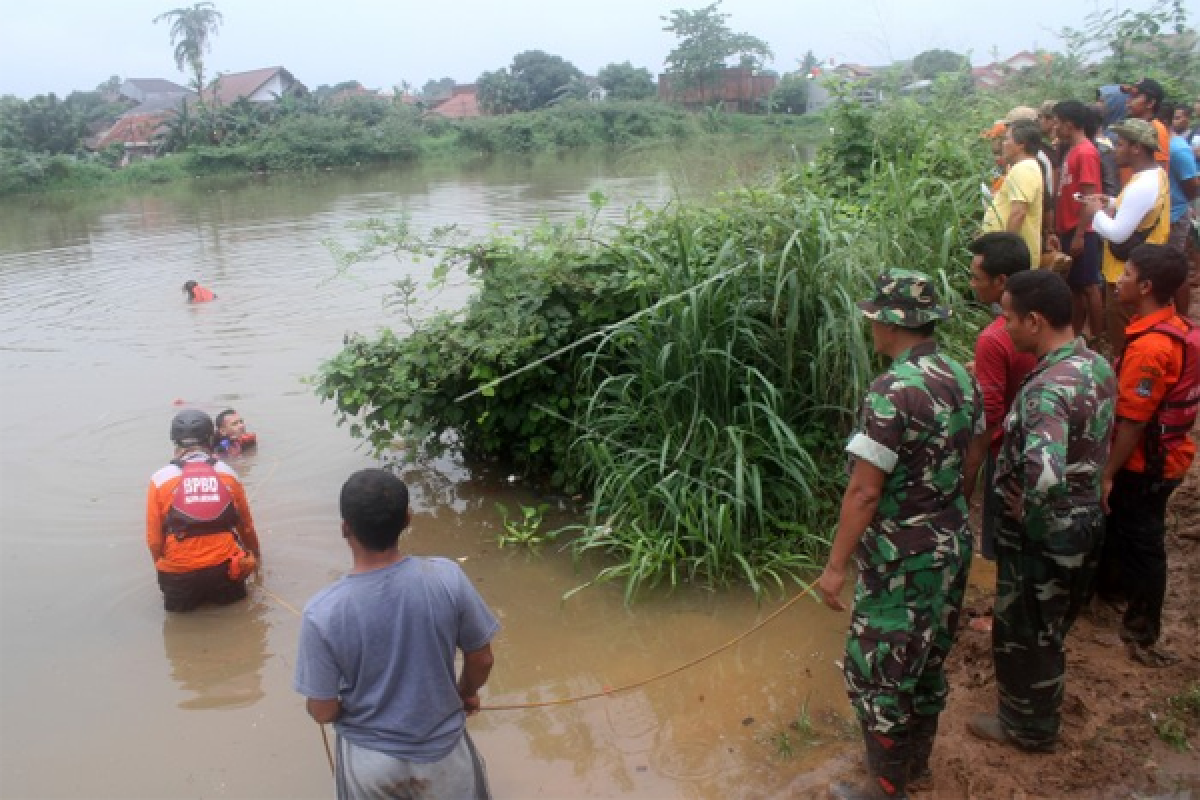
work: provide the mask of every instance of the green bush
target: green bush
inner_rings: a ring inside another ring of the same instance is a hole
[[[990,157],[977,140],[976,113],[949,93],[926,104],[902,103],[877,112],[844,105],[829,116],[834,128],[856,130],[853,146],[834,140],[816,165],[792,167],[764,185],[732,192],[707,207],[674,205],[662,211],[641,210],[601,241],[583,218],[576,226],[543,226],[524,235],[451,244],[439,268],[442,275],[461,268],[476,281],[476,291],[466,309],[414,324],[411,334],[358,338],[321,370],[317,391],[380,450],[402,441],[410,455],[431,455],[453,445],[471,460],[503,461],[535,479],[586,493],[591,511],[574,546],[615,556],[599,577],[625,579],[630,598],[642,586],[690,581],[712,586],[739,579],[762,591],[815,564],[826,549],[844,473],[841,444],[852,423],[861,391],[881,365],[872,357],[855,301],[867,294],[873,274],[889,264],[920,269],[940,278],[945,298],[960,312],[942,333],[947,347],[960,356],[967,354],[973,315],[965,304],[966,246],[982,214],[978,186]],[[411,254],[430,254],[446,242],[415,239],[406,226],[374,225],[361,251],[342,255],[343,265],[396,248]],[[536,139],[535,129],[511,119],[502,131]],[[948,107],[958,107],[957,122],[945,123]]]

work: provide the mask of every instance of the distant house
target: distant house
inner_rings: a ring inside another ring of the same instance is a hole
[[[120,86],[118,91],[121,96],[140,104],[149,101],[160,101],[165,99],[182,97],[194,94],[190,89],[167,80],[154,78],[155,79],[127,79]]]
[[[984,89],[996,88],[1002,85],[1013,75],[1027,69],[1048,63],[1053,60],[1053,55],[1046,53],[1032,53],[1028,51],[1021,51],[1007,59],[979,67],[972,68],[972,77],[977,88]]]
[[[482,116],[478,101],[477,86],[473,84],[455,86],[450,96],[440,101],[430,109],[429,113],[452,119],[472,118]]]
[[[850,63],[843,64],[810,72],[810,82],[806,111],[811,113],[823,110],[833,103],[834,96],[830,89],[830,84],[837,81],[846,83],[849,97],[862,105],[871,106],[882,102],[884,93],[870,82],[886,67],[871,67]]]
[[[742,67],[723,69],[720,81],[713,80],[711,84],[683,89],[678,87],[675,77],[670,73],[660,74],[658,78],[658,95],[661,100],[682,104],[686,108],[697,109],[719,104],[727,111],[753,112],[763,108],[768,97],[778,84],[778,77],[773,74],[765,74],[758,70]]]
[[[94,151],[102,150],[114,144],[122,144],[125,150],[122,165],[131,161],[155,156],[156,151],[155,136],[175,113],[181,110],[185,102],[195,98],[196,93],[168,81],[131,79],[123,84],[120,91],[123,97],[132,99],[131,94],[141,92],[144,98],[138,105],[121,116],[107,129],[87,141],[87,146]]]
[[[281,67],[272,67],[245,72],[220,74],[203,93],[204,102],[209,105],[228,106],[243,98],[255,103],[273,103],[282,97],[291,95],[304,96],[308,94],[307,87],[295,79],[290,72]]]
[[[139,108],[122,115],[110,129],[104,133],[91,145],[93,150],[101,151],[115,144],[123,146],[124,154],[120,162],[122,167],[133,161],[154,157],[157,151],[155,136],[171,118],[175,112],[170,108],[148,111]]]

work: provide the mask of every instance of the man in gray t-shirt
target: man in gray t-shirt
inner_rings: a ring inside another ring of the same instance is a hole
[[[333,722],[338,735],[337,792],[339,798],[387,798],[392,787],[407,781],[428,781],[432,797],[488,798],[484,765],[465,731],[465,716],[479,708],[478,690],[486,682],[494,661],[490,643],[500,626],[459,565],[446,559],[407,557],[398,552],[398,538],[411,519],[405,483],[383,469],[357,471],[343,485],[340,498],[342,530],[353,556],[353,571],[312,598],[305,609],[294,682],[295,689],[307,698],[308,713],[320,723]],[[455,678],[455,655],[460,649],[464,655],[462,672]]]

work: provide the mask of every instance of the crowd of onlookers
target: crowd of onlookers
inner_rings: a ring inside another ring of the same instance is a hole
[[[952,311],[938,303],[936,281],[921,272],[892,269],[878,276],[874,297],[858,304],[870,322],[873,348],[891,361],[864,396],[859,424],[849,441],[850,471],[828,562],[813,588],[829,607],[839,611],[852,557],[857,568],[854,604],[842,667],[849,697],[861,723],[870,780],[866,786],[836,783],[829,794],[846,800],[908,797],[908,792],[932,788],[931,755],[948,692],[944,665],[955,640],[974,544],[967,507],[977,484],[984,489],[982,555],[997,562],[994,613],[975,630],[990,630],[997,692],[996,712],[972,715],[965,727],[978,738],[1030,752],[1051,752],[1059,745],[1067,671],[1065,640],[1079,614],[1090,605],[1138,665],[1169,668],[1182,660],[1163,635],[1162,616],[1167,587],[1166,508],[1197,455],[1192,433],[1200,406],[1200,327],[1186,316],[1200,271],[1193,203],[1200,187],[1188,109],[1167,106],[1161,85],[1147,78],[1133,85],[1101,87],[1093,106],[1072,99],[1013,109],[983,135],[993,140],[1000,174],[985,194],[983,233],[971,242],[971,290],[998,315],[978,336],[973,363],[964,366],[939,349],[934,330]]]
[[[1191,285],[1198,285],[1200,265],[1195,229],[1196,212],[1192,206],[1200,192],[1197,164],[1200,149],[1200,111],[1200,101],[1167,103],[1162,86],[1150,78],[1133,84],[1100,86],[1094,103],[1048,100],[1037,109],[1019,105],[983,134],[992,141],[998,171],[986,199],[985,231],[1005,230],[1021,234],[1028,245],[1035,265],[1061,268],[1073,295],[1073,324],[1077,333],[1105,339],[1112,350],[1119,350],[1127,318],[1114,294],[1122,260],[1107,253],[1106,242],[1126,253],[1139,243],[1168,243],[1186,252],[1191,264],[1191,275],[1175,298],[1177,309],[1186,316],[1190,308]]]

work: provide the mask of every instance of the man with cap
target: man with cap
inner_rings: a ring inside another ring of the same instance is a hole
[[[1006,419],[1004,438],[995,471],[995,490],[1002,495],[1002,509],[996,532],[997,586],[993,628],[993,654],[999,698],[997,714],[977,714],[968,720],[968,729],[978,737],[1035,752],[1053,751],[1058,737],[1065,682],[1065,638],[1091,590],[1102,547],[1104,516],[1101,506],[1102,474],[1109,455],[1116,390],[1113,371],[1105,359],[1089,349],[1072,329],[1071,291],[1061,277],[1049,271],[1028,271],[1008,278],[1001,303],[1009,336],[1017,350],[1038,356],[1038,364],[1025,380]]]
[[[1167,173],[1153,160],[1159,144],[1157,133],[1151,124],[1141,119],[1130,118],[1116,124],[1111,128],[1117,137],[1116,153],[1118,165],[1132,169],[1132,177],[1115,200],[1101,195],[1093,195],[1084,199],[1081,211],[1083,221],[1092,225],[1093,229],[1105,243],[1102,259],[1102,270],[1106,285],[1105,312],[1107,335],[1114,355],[1119,355],[1124,345],[1128,316],[1117,299],[1116,284],[1124,272],[1125,264],[1133,248],[1142,243],[1161,244],[1167,241],[1171,226],[1169,184]]]
[[[206,603],[224,605],[246,598],[245,581],[261,559],[260,546],[244,488],[232,468],[210,455],[215,431],[212,419],[202,411],[189,409],[179,412],[171,422],[170,437],[175,446],[174,459],[152,476],[147,497],[146,537],[167,611],[191,611]]]
[[[890,367],[872,383],[863,401],[859,428],[847,445],[851,468],[828,563],[814,587],[828,608],[844,611],[841,597],[851,556],[859,573],[843,668],[848,694],[861,722],[871,782],[865,790],[839,784],[831,789],[837,797],[906,797],[908,788],[930,781],[929,759],[947,692],[943,665],[955,637],[972,549],[966,506],[988,446],[981,391],[965,367],[938,350],[934,328],[951,313],[938,304],[934,280],[914,271],[890,269],[878,277],[874,299],[858,304],[869,321],[875,351],[892,359]]]
[[[1144,78],[1137,83],[1122,85],[1121,92],[1127,96],[1127,110],[1129,118],[1143,120],[1153,125],[1157,138],[1157,149],[1154,154],[1155,161],[1161,166],[1165,168],[1168,162],[1169,146],[1169,133],[1165,125],[1158,119],[1165,96],[1162,86],[1154,79]]]

